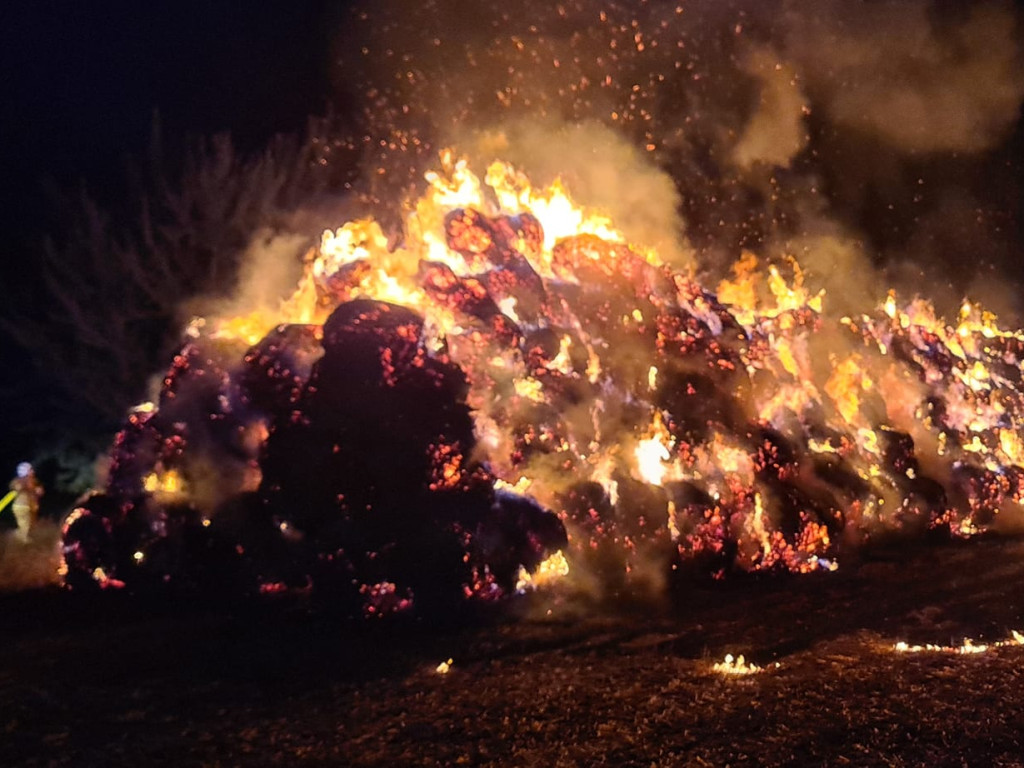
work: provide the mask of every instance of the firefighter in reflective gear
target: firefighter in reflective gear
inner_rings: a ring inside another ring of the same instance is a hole
[[[36,477],[32,465],[27,462],[22,462],[17,467],[15,479],[10,484],[11,491],[15,494],[12,503],[12,509],[17,525],[17,529],[14,534],[16,538],[22,541],[27,541],[37,518],[39,507],[39,500],[45,491]]]

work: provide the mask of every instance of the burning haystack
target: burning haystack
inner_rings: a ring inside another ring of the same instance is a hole
[[[135,411],[114,444],[108,486],[72,513],[65,530],[66,581],[72,586],[165,583],[248,591],[306,588],[369,614],[499,597],[566,574],[577,588],[625,596],[659,586],[683,564],[722,574],[730,570],[834,570],[846,549],[895,533],[970,535],[1019,516],[1024,495],[1021,359],[1024,335],[1000,329],[993,316],[966,302],[956,323],[946,323],[920,298],[901,303],[893,292],[858,316],[832,316],[825,292],[810,290],[795,260],[762,270],[748,253],[715,292],[625,237],[600,215],[577,208],[559,185],[537,191],[511,166],[496,161],[482,180],[447,153],[425,196],[409,209],[402,242],[389,241],[374,220],[355,221],[323,236],[296,291],[277,312],[198,320],[166,376],[158,403]]]
[[[109,486],[74,512],[64,532],[68,584],[181,583],[194,588],[272,591],[310,586],[344,605],[361,604],[368,615],[423,604],[431,606],[465,596],[491,598],[513,588],[520,567],[532,569],[566,540],[559,520],[533,503],[494,491],[494,476],[470,455],[475,442],[464,373],[446,358],[427,355],[422,343],[423,319],[410,309],[379,301],[357,300],[340,304],[323,325],[282,325],[241,356],[235,343],[198,337],[183,348],[166,376],[159,406],[135,412],[113,446]]]

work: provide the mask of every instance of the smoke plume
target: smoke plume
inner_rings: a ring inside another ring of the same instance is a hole
[[[1016,38],[1020,25],[1008,4],[982,4],[951,18],[940,17],[931,4],[923,2],[888,2],[857,4],[829,0],[812,4],[796,2],[786,4],[784,50],[805,78],[808,88],[836,126],[872,135],[902,153],[980,152],[991,148],[1006,135],[1018,118],[1024,87],[1021,51]]]

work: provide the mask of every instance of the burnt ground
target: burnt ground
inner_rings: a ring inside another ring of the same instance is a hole
[[[672,610],[645,608],[602,613],[555,603],[549,616],[538,599],[517,604],[519,616],[461,617],[444,625],[397,621],[353,624],[288,602],[235,605],[187,605],[106,595],[98,600],[60,592],[23,593],[0,598],[0,765],[457,765],[922,765],[1024,765],[1024,647],[1003,647],[977,656],[893,653],[893,641],[957,643],[965,636],[998,641],[1024,625],[1024,541],[1003,539],[875,551],[861,562],[819,577],[742,579],[688,585]],[[712,663],[731,651],[769,668],[757,676],[725,679],[712,671]],[[434,668],[449,656],[455,661],[445,676]]]

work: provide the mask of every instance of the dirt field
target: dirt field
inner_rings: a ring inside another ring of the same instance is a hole
[[[1024,765],[1024,646],[1006,646],[975,655],[893,653],[894,642],[957,644],[967,635],[977,642],[1001,640],[1023,626],[1024,540],[1001,540],[877,552],[869,559],[821,577],[749,579],[691,585],[671,610],[640,608],[602,614],[563,603],[522,602],[511,615],[459,619],[444,626],[397,622],[357,625],[292,605],[199,606],[142,604],[119,595],[98,601],[56,592],[21,593],[0,598],[0,765],[457,765],[823,765],[959,766]],[[742,654],[766,670],[748,677],[725,677],[711,670],[727,653]],[[450,672],[440,675],[436,666],[451,657]]]

